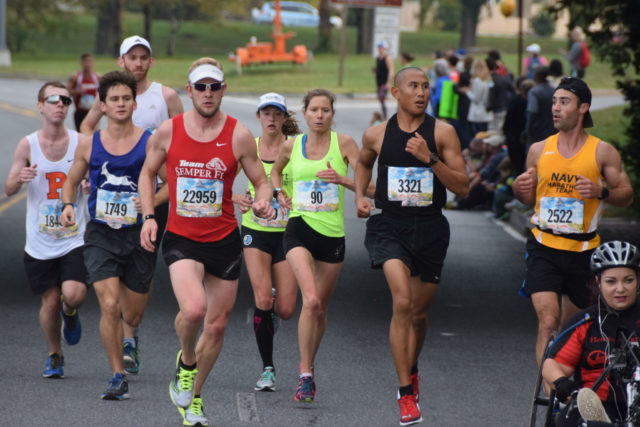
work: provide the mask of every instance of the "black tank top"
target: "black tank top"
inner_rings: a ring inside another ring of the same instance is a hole
[[[389,72],[386,62],[386,55],[380,59],[380,57],[376,58],[376,78],[377,86],[379,87],[387,83]]]
[[[402,167],[426,167],[426,164],[422,162],[405,150],[407,141],[413,136],[415,131],[408,133],[398,127],[397,115],[394,114],[389,120],[387,124],[378,160],[378,166],[375,196],[375,206],[383,210],[383,214],[398,217],[427,216],[440,215],[442,208],[446,202],[446,189],[434,173],[433,178],[433,193],[432,204],[425,206],[401,206],[402,201],[388,201],[388,170],[389,166]],[[437,152],[434,132],[435,126],[435,118],[425,114],[424,120],[416,131],[426,140],[430,152]]]

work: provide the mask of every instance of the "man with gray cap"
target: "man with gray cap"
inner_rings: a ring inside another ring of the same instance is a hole
[[[591,253],[600,243],[597,228],[604,209],[605,201],[615,206],[628,206],[633,201],[633,191],[619,154],[613,146],[587,133],[584,129],[594,126],[590,113],[591,93],[586,83],[577,78],[565,77],[553,93],[552,108],[553,122],[558,133],[531,145],[526,162],[527,171],[518,176],[512,186],[516,198],[527,205],[536,205],[531,221],[534,226],[527,242],[526,277],[520,292],[523,296],[530,296],[538,318],[538,332],[536,346],[537,363],[541,363],[545,346],[552,334],[569,316],[591,304],[592,293],[588,285],[591,278],[589,263]]]
[[[170,398],[183,416],[184,425],[208,425],[200,395],[203,385],[221,350],[228,318],[235,301],[242,256],[242,246],[232,200],[232,186],[240,165],[256,191],[252,209],[257,217],[271,219],[276,213],[271,204],[273,191],[257,154],[255,142],[251,132],[234,118],[222,112],[220,107],[226,87],[221,64],[213,58],[200,58],[191,64],[186,90],[193,103],[194,109],[164,122],[152,137],[150,149],[140,175],[139,190],[145,220],[140,235],[141,246],[149,252],[156,251],[157,229],[153,206],[155,179],[157,172],[166,160],[167,177],[171,206],[163,246],[163,257],[169,268],[173,289],[180,308],[174,324],[181,344],[176,360],[176,370],[169,387]],[[202,335],[197,336],[202,326]]]
[[[154,64],[151,47],[148,41],[142,37],[135,35],[123,40],[120,49],[120,56],[118,60],[118,65],[133,74],[137,82],[137,95],[136,100],[138,104],[133,116],[134,125],[153,132],[162,122],[183,112],[182,103],[176,91],[159,83],[148,81],[148,71]],[[103,115],[99,108],[99,103],[95,102],[79,129],[83,133],[89,134],[96,130],[100,119]]]
[[[149,69],[154,65],[151,46],[148,41],[142,37],[135,35],[123,40],[120,49],[120,56],[118,60],[118,65],[128,71],[135,77],[137,94],[136,98],[137,106],[133,113],[132,121],[134,125],[153,133],[162,122],[183,112],[182,103],[176,91],[159,83],[149,81],[147,77]],[[125,369],[130,373],[137,374],[140,367],[138,329],[126,324],[123,320],[124,338],[123,344]],[[82,123],[80,129],[82,133],[91,134],[96,130],[102,115],[97,98],[91,109]],[[166,223],[168,205],[166,201],[166,193],[162,190],[156,198],[156,214],[160,227],[160,239]]]

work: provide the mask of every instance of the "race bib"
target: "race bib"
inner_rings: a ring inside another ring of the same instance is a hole
[[[39,232],[44,233],[54,240],[69,238],[78,235],[78,225],[76,224],[72,226],[65,227],[60,224],[60,216],[62,209],[62,204],[60,200],[48,201],[43,203],[39,206],[38,225]]]
[[[558,234],[584,233],[583,224],[584,201],[580,199],[559,197],[543,197],[540,199],[539,228],[546,230],[550,230]]]
[[[98,188],[96,203],[96,219],[103,221],[112,228],[117,229],[122,227],[136,224],[138,215],[133,198],[137,197],[138,193],[109,191]]]
[[[216,217],[221,216],[222,212],[223,187],[223,181],[219,180],[207,179],[189,178],[179,177],[177,180],[177,187],[176,201],[177,199],[176,213],[181,216],[186,217]]]
[[[289,213],[289,209],[285,209],[284,216],[281,210],[280,205],[277,199],[273,198],[271,204],[274,209],[276,213],[274,217],[270,219],[268,219],[257,217],[252,211],[252,221],[259,225],[266,227],[279,228],[285,228],[287,224]]]
[[[428,206],[432,204],[433,196],[433,173],[430,168],[420,167],[394,167],[390,166],[388,169],[388,182],[387,195],[389,201],[400,201],[402,206]]]
[[[80,96],[80,97],[78,105],[78,109],[87,110],[91,109],[95,99],[95,95],[85,94],[84,94]]]
[[[314,180],[310,181],[300,181],[296,182],[296,209],[300,211],[316,212],[323,211],[337,211],[339,204],[339,198],[338,185],[319,180]]]

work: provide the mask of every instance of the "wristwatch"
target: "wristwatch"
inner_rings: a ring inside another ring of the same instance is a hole
[[[153,219],[157,221],[156,216],[153,214],[148,214],[143,217],[143,222],[149,219]]]
[[[430,155],[430,161],[427,163],[426,164],[427,167],[431,167],[432,166],[440,160],[440,159],[437,153],[436,152],[432,152]]]
[[[278,193],[279,193],[283,190],[279,187],[275,187],[273,191],[273,198],[277,199]]]
[[[597,199],[602,200],[604,200],[608,198],[610,193],[608,188],[604,187],[602,187],[601,194]]]

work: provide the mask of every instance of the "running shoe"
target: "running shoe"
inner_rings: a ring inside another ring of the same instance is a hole
[[[60,310],[62,318],[62,335],[64,339],[68,345],[74,345],[78,343],[81,337],[82,330],[77,309],[74,309],[74,313],[70,315],[65,314],[62,308]]]
[[[193,396],[193,384],[198,369],[186,370],[180,366],[180,358],[183,350],[179,350],[176,361],[176,371],[174,379],[170,383],[169,391],[171,399],[174,405],[180,408],[188,408],[192,402]]]
[[[64,378],[63,368],[64,362],[64,357],[56,353],[50,353],[47,359],[46,367],[43,373],[43,378]]]
[[[256,384],[253,390],[260,391],[275,391],[275,383],[276,381],[274,368],[270,366],[266,366],[264,370]]]
[[[126,376],[118,372],[109,380],[109,385],[107,389],[101,394],[101,399],[106,400],[122,400],[129,399],[128,384],[126,378]]]
[[[314,401],[316,390],[315,382],[312,376],[307,376],[303,377],[300,377],[299,381],[294,398],[295,401],[310,403]]]
[[[204,427],[208,426],[208,420],[204,413],[202,400],[199,396],[192,399],[191,404],[185,409],[178,406],[178,409],[183,418],[183,426],[200,426]]]
[[[583,388],[578,392],[577,399],[577,404],[580,415],[584,421],[597,421],[611,423],[610,419],[607,414],[598,395],[594,391],[589,388]]]
[[[123,344],[123,363],[125,371],[132,374],[138,374],[140,365],[139,357],[139,353],[137,343],[137,336],[136,338],[136,345],[135,347],[128,342]]]
[[[418,423],[423,421],[419,407],[415,395],[407,395],[400,397],[398,393],[398,401],[400,409],[400,426],[406,426]]]
[[[411,383],[413,387],[414,393],[416,397],[416,402],[419,402],[419,383],[421,379],[421,378],[418,373],[419,372],[415,372],[417,373],[411,374]]]

